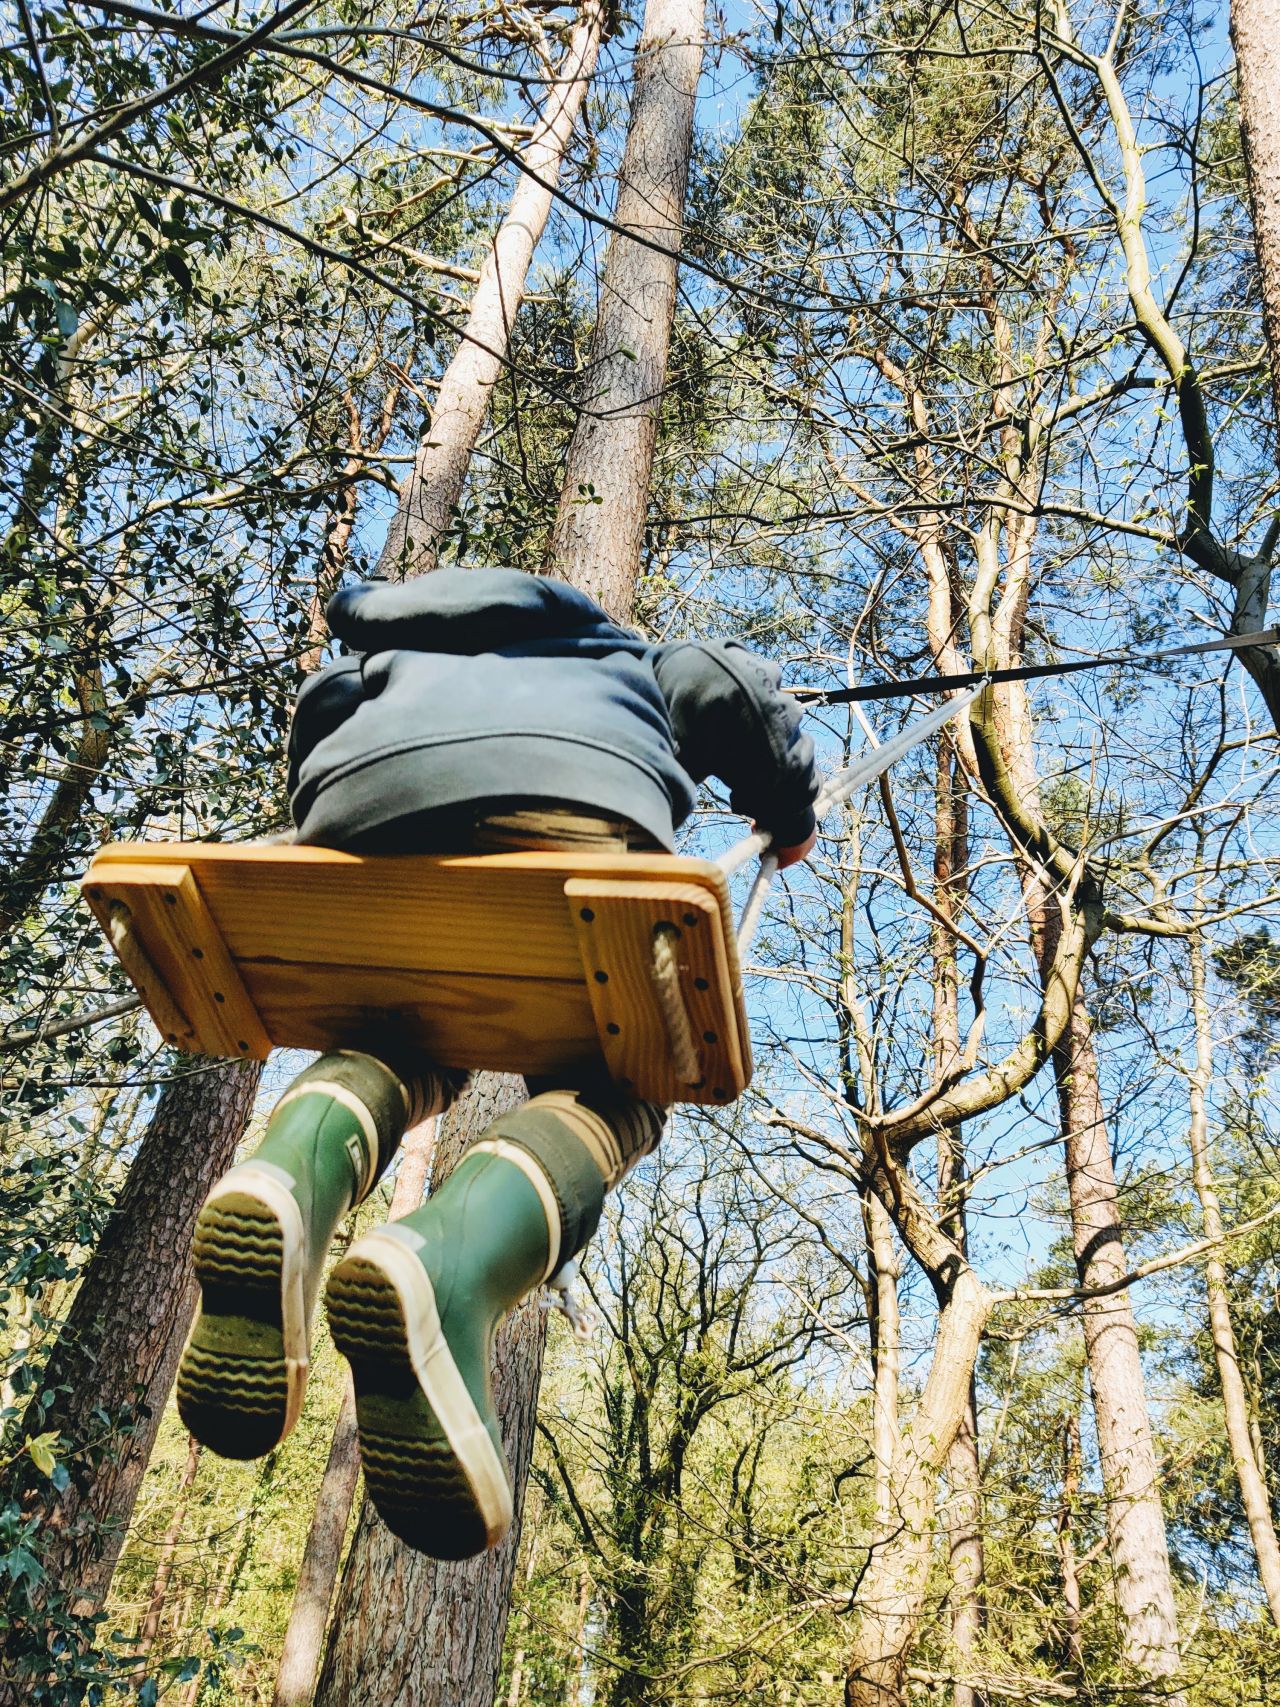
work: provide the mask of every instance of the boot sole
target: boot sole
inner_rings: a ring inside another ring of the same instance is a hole
[[[224,1458],[249,1459],[263,1456],[290,1433],[300,1412],[308,1373],[307,1326],[303,1282],[305,1233],[300,1209],[288,1189],[271,1175],[248,1162],[233,1171],[213,1189],[197,1217],[193,1246],[194,1268],[202,1293],[201,1306],[176,1377],[178,1409],[185,1426],[204,1445]]]
[[[381,1230],[361,1240],[331,1274],[326,1304],[333,1341],[352,1366],[362,1464],[368,1490],[387,1528],[414,1549],[436,1558],[454,1560],[472,1556],[496,1544],[511,1526],[513,1500],[502,1460],[461,1376],[442,1331],[430,1278],[414,1253],[394,1235]]]

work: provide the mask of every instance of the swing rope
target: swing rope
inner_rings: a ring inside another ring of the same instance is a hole
[[[814,802],[814,814],[820,820],[834,807],[880,777],[893,764],[968,707],[985,685],[988,678],[978,677],[976,685],[938,707],[848,767],[827,777]],[[745,955],[755,936],[770,887],[778,870],[777,859],[770,852],[771,838],[757,831],[730,847],[715,863],[728,877],[754,856],[760,855],[760,864],[738,922],[737,934],[739,953]]]
[[[1043,679],[1106,667],[1123,666],[1143,668],[1168,659],[1222,651],[1234,651],[1280,643],[1280,626],[1260,631],[1219,637],[1206,642],[1186,644],[1142,654],[1109,654],[1068,662],[934,676],[830,690],[805,686],[788,686],[786,691],[808,708],[906,697],[979,685]]]

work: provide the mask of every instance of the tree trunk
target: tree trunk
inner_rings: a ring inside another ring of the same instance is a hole
[[[1204,1261],[1211,1335],[1223,1402],[1227,1438],[1258,1565],[1258,1571],[1273,1622],[1280,1627],[1280,1552],[1262,1460],[1251,1432],[1248,1400],[1239,1365],[1230,1305],[1227,1270],[1222,1251],[1222,1217],[1208,1151],[1208,1093],[1213,1077],[1212,1040],[1207,999],[1203,941],[1197,932],[1189,940],[1192,1006],[1196,1037],[1196,1067],[1191,1077],[1189,1138],[1195,1187],[1201,1207],[1205,1237],[1216,1242]]]
[[[1237,78],[1244,149],[1262,291],[1265,329],[1269,348],[1274,417],[1280,424],[1280,0],[1231,0],[1231,36],[1237,63]]]
[[[864,1194],[863,1205],[868,1250],[869,1290],[872,1306],[873,1413],[872,1423],[874,1524],[876,1536],[886,1536],[891,1530],[891,1492],[894,1467],[901,1448],[899,1401],[901,1354],[901,1330],[898,1291],[900,1267],[889,1214],[879,1197],[869,1191]]]
[[[354,1391],[348,1374],[292,1603],[273,1699],[273,1707],[306,1707],[312,1698],[331,1600],[358,1479],[359,1463]],[[412,1129],[403,1140],[389,1213],[392,1220],[403,1217],[422,1203],[436,1137],[436,1121],[433,1117]]]
[[[145,1660],[154,1645],[159,1629],[183,1524],[185,1520],[191,1487],[196,1476],[201,1454],[201,1445],[192,1435],[189,1439],[188,1454],[170,1522],[160,1546],[147,1607],[140,1629],[136,1645],[139,1663],[136,1681],[140,1683],[145,1676]]]
[[[598,314],[577,425],[571,442],[550,551],[551,567],[598,601],[618,621],[629,617],[641,557],[659,409],[665,385],[704,30],[704,0],[648,0],[635,66],[630,124],[619,179],[615,223],[646,240],[640,243],[615,231],[606,254]]]
[[[480,273],[461,339],[441,379],[428,435],[420,443],[413,469],[401,488],[398,506],[379,560],[379,572],[417,575],[434,569],[441,538],[458,503],[489,400],[504,363],[515,318],[524,296],[530,263],[545,226],[564,155],[593,72],[602,35],[604,15],[596,0],[588,0],[548,98],[539,126],[523,157],[525,167]],[[310,1699],[358,1472],[354,1399],[348,1382],[323,1478],[287,1631],[272,1707],[293,1707]],[[392,1220],[408,1214],[422,1202],[435,1136],[434,1121],[406,1137],[390,1211]]]
[[[975,1359],[992,1301],[972,1270],[963,1268],[940,1311],[929,1377],[895,1460],[891,1491],[890,1523],[884,1533],[875,1533],[871,1556],[857,1593],[858,1614],[846,1681],[846,1707],[900,1707],[906,1699],[906,1667],[916,1637],[931,1560],[938,1482],[967,1409]]]
[[[61,1496],[32,1495],[48,1512],[45,1530],[46,1592],[76,1592],[86,1602],[99,1602],[106,1594],[197,1302],[189,1249],[198,1209],[213,1181],[229,1166],[251,1111],[262,1068],[257,1062],[200,1063],[179,1056],[174,1070],[182,1075],[165,1086],[104,1235],[87,1268],[46,1368],[41,1387],[55,1396],[47,1409],[34,1400],[23,1421],[28,1436],[52,1428],[73,1443],[70,1484]],[[126,1435],[104,1437],[102,1414],[133,1416]]]
[[[948,1498],[946,1512],[948,1557],[951,1579],[951,1633],[957,1672],[962,1677],[975,1670],[978,1645],[984,1622],[983,1592],[985,1565],[975,1377],[970,1377],[968,1400],[947,1461]],[[984,1695],[970,1683],[956,1682],[953,1694],[954,1707],[983,1707]]]
[[[440,383],[427,435],[421,440],[413,469],[402,486],[399,503],[378,564],[380,573],[422,573],[434,567],[439,549],[462,494],[469,464],[491,394],[505,363],[515,318],[524,297],[529,267],[549,214],[567,146],[592,77],[605,27],[605,10],[601,0],[586,0],[535,132],[522,157],[524,170],[477,281],[460,343]]]
[[[932,931],[933,1036],[935,1076],[941,1080],[961,1063],[959,980],[954,924],[967,892],[968,818],[965,775],[950,733],[944,731],[938,742],[935,790],[934,905],[938,912]],[[946,1520],[951,1587],[950,1596],[951,1633],[956,1672],[962,1676],[974,1672],[984,1618],[983,1587],[985,1573],[976,1384],[972,1376],[965,1413],[948,1456]],[[965,1199],[966,1164],[961,1126],[951,1125],[938,1134],[938,1218],[943,1229],[966,1256],[968,1251]],[[954,1707],[982,1707],[982,1697],[971,1684],[954,1685]],[[947,642],[931,600],[929,628],[931,647],[940,652]],[[947,585],[947,621],[955,621]]]
[[[1160,1490],[1160,1472],[1152,1436],[1136,1325],[1127,1289],[1083,1298],[1084,1336],[1106,1505],[1108,1537],[1124,1657],[1141,1679],[1159,1686],[1162,1700],[1181,1700],[1167,1689],[1180,1664],[1176,1610]],[[1069,1030],[1054,1056],[1064,1137],[1077,1271],[1082,1289],[1095,1289],[1118,1281],[1127,1270],[1116,1182],[1099,1081],[1091,1021],[1078,996]]]
[[[514,1483],[516,1520],[505,1541],[495,1550],[463,1563],[437,1562],[409,1549],[384,1527],[366,1497],[339,1585],[337,1602],[315,1700],[318,1707],[344,1707],[353,1700],[375,1707],[492,1707],[500,1666],[512,1577],[519,1545],[522,1499],[532,1447],[546,1317],[535,1295],[509,1317],[497,1337],[495,1374],[504,1446]],[[518,1080],[482,1074],[468,1097],[442,1120],[434,1178],[443,1178],[489,1122],[519,1100],[522,1088]]]
[[[596,544],[569,528],[555,555],[559,571],[625,621],[634,595],[670,326],[701,49],[702,0],[650,0],[642,33],[616,220],[650,229],[658,208],[665,243],[658,251],[615,235],[605,260],[601,309],[588,370],[600,418],[581,417],[570,447],[565,491],[574,492],[591,455],[612,471],[627,457],[629,478],[610,488],[597,508],[613,543],[607,555],[595,558]],[[316,1696],[317,1707],[343,1707],[353,1699],[374,1707],[492,1707],[500,1667],[533,1437],[546,1319],[534,1297],[512,1314],[497,1337],[495,1381],[517,1517],[500,1547],[463,1564],[440,1563],[408,1550],[381,1525],[366,1500],[340,1584],[338,1602]],[[484,1074],[471,1094],[443,1121],[434,1177],[441,1179],[485,1127],[517,1094],[512,1082]],[[648,391],[637,395],[629,363],[619,360],[619,300],[646,305],[643,318],[624,313],[636,366],[648,374]],[[616,550],[617,537],[634,542],[629,554]],[[556,538],[567,508],[563,497]]]
[[[1083,1610],[1078,1561],[1075,1549],[1074,1532],[1075,1513],[1082,1477],[1082,1461],[1079,1420],[1072,1414],[1064,1425],[1062,1456],[1063,1471],[1061,1501],[1055,1527],[1055,1538],[1060,1561],[1064,1626],[1061,1663],[1079,1684],[1084,1684],[1084,1658],[1082,1636]]]

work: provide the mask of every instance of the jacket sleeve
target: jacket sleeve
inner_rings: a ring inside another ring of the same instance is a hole
[[[301,765],[313,749],[352,715],[364,699],[360,658],[348,655],[341,657],[305,680],[296,699],[288,737],[287,758],[287,786],[291,799],[297,790]]]
[[[751,818],[782,847],[803,843],[816,825],[812,805],[818,787],[812,739],[800,730],[801,707],[780,690],[780,668],[733,640],[701,644],[680,643],[660,648],[655,661],[656,676],[670,711],[680,762],[697,783],[714,774],[730,787],[733,809]]]

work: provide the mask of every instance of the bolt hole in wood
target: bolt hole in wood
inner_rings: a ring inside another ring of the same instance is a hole
[[[166,903],[171,906],[177,906],[177,897],[172,894],[166,894],[164,898]]]
[[[707,991],[709,988],[709,981],[704,977],[696,977],[694,981],[695,988],[701,991]]]
[[[594,911],[590,907],[585,907],[580,910],[580,918],[585,922],[590,923],[594,921],[595,915]]]
[[[198,960],[202,960],[204,957],[204,951],[198,947],[193,947],[191,950],[192,957]]]
[[[224,1004],[226,999],[224,993],[215,990],[214,995],[214,1001],[220,1004]]]
[[[683,922],[685,926],[692,927],[698,923],[698,915],[691,913],[686,913],[683,917]]]
[[[602,970],[598,970],[594,975],[596,983],[603,984],[609,982],[609,977],[608,973]]]
[[[606,1029],[609,1034],[615,1036],[619,1035],[621,1030],[620,1025],[615,1022],[608,1022]]]
[[[718,1034],[712,1030],[706,1030],[703,1034],[703,1041],[708,1044],[715,1044],[718,1040]]]

